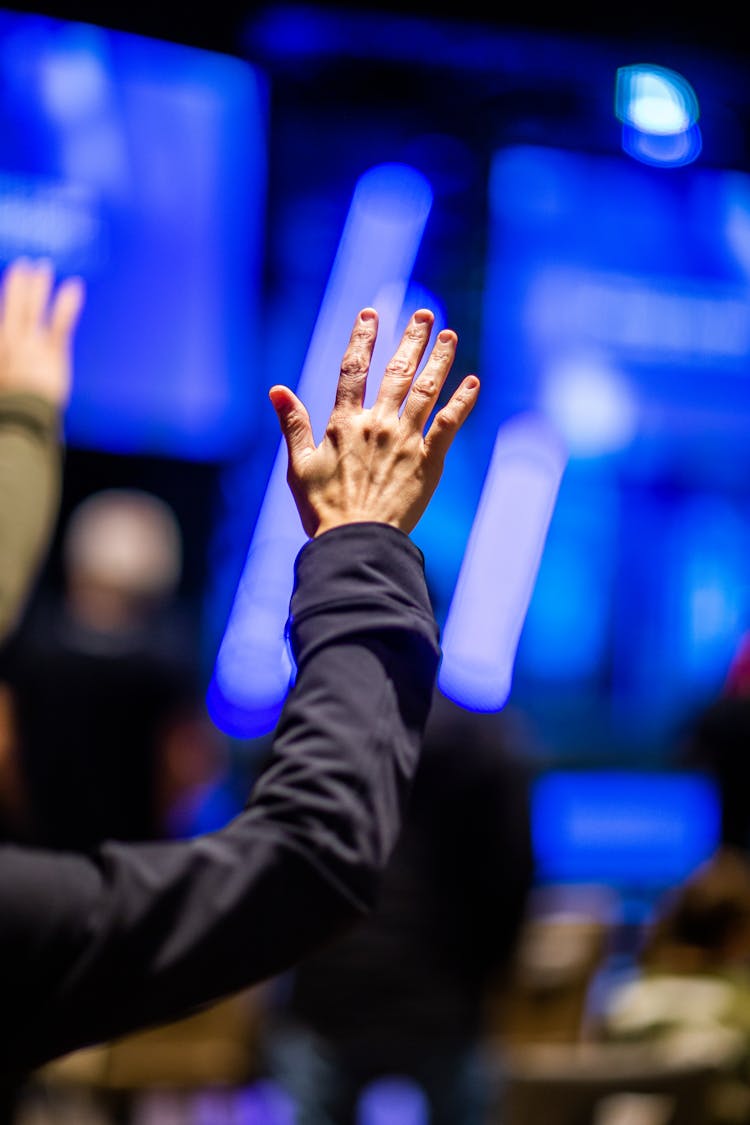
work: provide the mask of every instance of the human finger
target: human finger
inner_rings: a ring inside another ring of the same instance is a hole
[[[369,307],[360,311],[353,327],[349,342],[342,360],[336,393],[334,410],[361,408],[364,398],[370,364],[377,334],[378,318],[377,311]]]
[[[430,309],[419,309],[412,315],[403,334],[399,345],[394,355],[386,367],[376,400],[376,405],[398,410],[408,392],[428,344],[434,321],[434,315]]]
[[[7,267],[4,274],[2,284],[2,319],[5,326],[13,331],[24,323],[24,314],[31,264],[28,259],[20,258],[11,262]]]
[[[53,277],[53,266],[49,260],[42,260],[32,264],[28,272],[27,283],[25,287],[25,298],[21,312],[24,323],[28,326],[38,326],[46,320],[47,308],[52,287]]]
[[[435,416],[425,439],[425,452],[427,459],[438,465],[442,464],[453,440],[475,406],[479,394],[480,386],[479,379],[473,375],[468,375],[454,392],[448,402]]]
[[[288,388],[282,385],[276,385],[269,390],[269,398],[276,413],[287,448],[290,468],[296,473],[302,459],[315,449],[315,444],[308,412],[301,400]]]
[[[435,344],[423,369],[411,385],[402,414],[402,420],[422,432],[435,405],[455,358],[457,343],[457,335],[453,330],[445,329],[439,333]]]
[[[75,328],[84,304],[85,292],[83,281],[78,277],[65,279],[59,286],[53,298],[49,316],[49,327],[52,338],[60,345],[67,345]]]

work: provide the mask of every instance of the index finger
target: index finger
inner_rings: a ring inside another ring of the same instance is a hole
[[[334,409],[338,410],[356,407],[361,408],[363,404],[368,374],[377,334],[378,318],[376,311],[370,307],[360,311],[354,325],[347,348],[342,359],[336,393]]]

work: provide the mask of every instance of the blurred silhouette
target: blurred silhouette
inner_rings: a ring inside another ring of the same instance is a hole
[[[4,643],[18,625],[38,577],[56,523],[61,485],[62,448],[60,438],[72,384],[71,350],[74,331],[83,304],[84,288],[80,278],[67,278],[53,291],[53,270],[50,262],[19,259],[9,264],[0,277],[0,499],[0,643]]]
[[[490,998],[504,989],[534,877],[530,826],[528,734],[519,718],[509,712],[473,714],[436,692],[405,824],[386,871],[374,914],[348,935],[310,957],[278,983],[268,1019],[266,1043],[269,1071],[296,1103],[299,1125],[357,1125],[376,1112],[377,1099],[367,1092],[378,1079],[397,1078],[417,1083],[427,1098],[430,1125],[472,1125],[485,1122],[494,1093],[495,1066],[486,1053],[486,1020]]]
[[[721,842],[750,852],[750,695],[733,691],[713,699],[687,721],[679,752],[680,764],[705,771],[717,784],[721,810]]]
[[[721,847],[681,885],[673,889],[658,906],[655,916],[646,932],[640,958],[646,969],[698,973],[750,968],[750,859],[744,850],[725,845]]]
[[[197,828],[201,802],[226,769],[224,744],[204,709],[195,644],[175,609],[182,562],[181,530],[172,509],[158,496],[136,489],[107,489],[90,495],[77,506],[65,527],[62,544],[64,592],[61,602],[42,603],[8,648],[3,661],[6,685],[4,769],[16,783],[3,791],[5,835],[59,849],[85,850],[105,839],[140,840],[189,835]],[[11,743],[16,742],[18,759],[12,766]],[[236,810],[222,810],[222,823]]]
[[[712,1082],[710,1122],[719,1125],[739,1125],[750,1120],[750,859],[743,849],[722,845],[679,885],[671,889],[658,904],[644,934],[634,975],[611,990],[601,1016],[601,1033],[606,1040],[690,1049],[693,1057],[708,1060],[712,1054],[723,1061]]]

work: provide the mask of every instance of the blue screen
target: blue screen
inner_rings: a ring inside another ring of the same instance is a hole
[[[718,846],[720,831],[720,802],[714,782],[702,774],[612,770],[553,770],[536,779],[532,793],[532,829],[539,881],[555,883],[603,883],[628,893],[653,893],[681,881]]]
[[[244,449],[252,436],[259,363],[259,285],[266,178],[264,82],[253,67],[236,58],[82,24],[0,12],[0,262],[22,255],[51,258],[59,274],[79,273],[87,283],[87,300],[76,340],[75,386],[66,422],[71,445],[128,454],[157,454],[192,460],[213,460]]]
[[[560,427],[570,453],[519,651],[518,672],[523,685],[556,687],[569,699],[576,690],[604,702],[614,739],[664,747],[672,724],[699,700],[718,692],[750,615],[746,562],[750,542],[749,460],[750,402],[750,176],[697,164],[682,168],[655,168],[621,155],[604,155],[519,144],[495,152],[489,183],[490,216],[482,343],[485,372],[502,355],[502,379],[485,379],[483,405],[504,416],[520,409],[541,409]]]

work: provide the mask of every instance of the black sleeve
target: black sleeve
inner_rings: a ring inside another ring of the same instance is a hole
[[[406,535],[384,524],[355,524],[333,530],[308,543],[297,558],[289,628],[298,676],[281,715],[270,763],[255,785],[245,810],[223,830],[189,841],[137,845],[108,843],[89,856],[34,851],[12,846],[0,847],[0,981],[8,1040],[2,1062],[14,1072],[35,1067],[57,1055],[155,1023],[173,1019],[284,969],[339,932],[372,906],[378,877],[394,845],[417,760],[437,668],[439,639],[424,580],[422,555]]]

